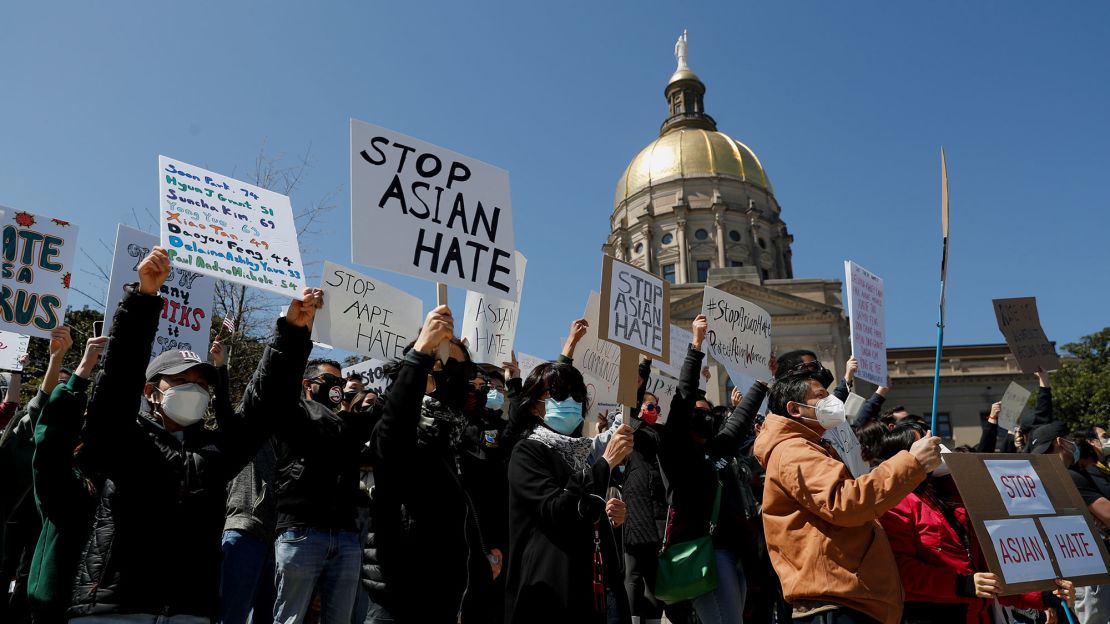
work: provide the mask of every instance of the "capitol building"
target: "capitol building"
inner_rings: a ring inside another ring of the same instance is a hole
[[[657,136],[634,156],[617,181],[605,253],[666,278],[671,284],[671,322],[687,328],[701,309],[704,286],[709,285],[756,304],[772,315],[772,342],[776,354],[800,348],[811,349],[838,378],[843,375],[845,363],[851,353],[850,328],[845,307],[842,278],[795,277],[791,249],[794,238],[784,221],[769,173],[751,147],[721,131],[705,106],[706,85],[687,63],[685,32],[676,45],[677,68],[663,88],[667,108]],[[1033,390],[1037,381],[1023,374],[1004,343],[944,347],[938,434],[964,445],[978,442],[981,421],[1013,380]],[[886,406],[905,405],[911,412],[925,416],[930,411],[935,347],[894,348],[888,345],[889,368],[893,381]],[[712,365],[713,375],[706,395],[716,404],[722,403],[731,388],[723,367]],[[875,387],[860,381],[854,391],[868,397]],[[829,266],[839,266],[845,258],[829,258]]]

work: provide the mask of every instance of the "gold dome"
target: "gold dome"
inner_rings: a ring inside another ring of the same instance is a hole
[[[666,133],[645,147],[631,162],[618,182],[615,197],[616,205],[649,186],[672,178],[715,177],[727,177],[750,183],[773,193],[773,188],[760,162],[752,150],[742,143],[721,132],[694,128],[679,128]]]

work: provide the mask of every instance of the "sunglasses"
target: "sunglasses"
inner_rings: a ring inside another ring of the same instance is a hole
[[[325,373],[310,380],[316,383],[327,385],[337,385],[343,383],[343,379],[335,375],[329,373]]]
[[[657,407],[655,403],[647,403],[643,406],[643,410],[646,411],[651,412],[656,411]]]

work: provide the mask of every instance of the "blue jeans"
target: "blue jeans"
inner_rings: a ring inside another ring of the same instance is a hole
[[[246,624],[254,607],[256,594],[273,593],[265,591],[263,584],[272,585],[273,572],[272,551],[273,547],[271,542],[260,540],[249,534],[234,529],[223,532],[222,546],[223,556],[221,575],[221,591],[220,620],[221,624]]]
[[[746,583],[742,566],[736,554],[730,550],[715,550],[718,579],[718,586],[716,590],[693,599],[694,610],[702,624],[742,624],[744,607],[746,596]]]
[[[277,598],[274,607],[274,620],[276,624],[301,624],[306,614],[314,589],[319,589],[321,604],[321,624],[350,624],[359,587],[359,574],[361,562],[361,549],[358,535],[355,531],[323,530],[301,527],[286,529],[279,537],[275,546],[275,554]]]

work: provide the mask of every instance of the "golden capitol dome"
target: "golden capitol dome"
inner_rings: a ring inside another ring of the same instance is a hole
[[[773,194],[772,185],[761,163],[753,151],[742,143],[719,131],[700,128],[676,126],[669,129],[661,136],[649,144],[634,157],[617,184],[615,199],[615,205],[655,184],[678,177],[684,178],[705,177],[726,177],[753,184]]]

